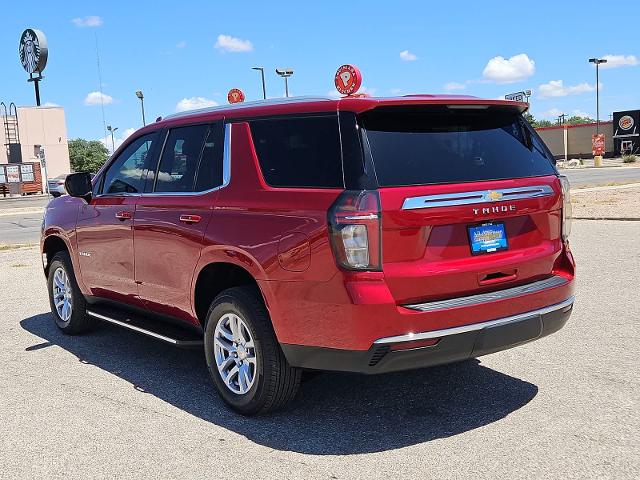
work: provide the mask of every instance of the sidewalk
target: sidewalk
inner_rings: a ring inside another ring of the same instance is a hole
[[[640,184],[635,184],[631,185],[626,185],[610,187],[599,187],[580,189],[571,189],[571,195],[573,210],[573,218],[587,220],[629,220],[631,221],[640,220]]]
[[[616,167],[631,168],[635,167],[636,168],[640,167],[640,156],[636,156],[637,160],[633,163],[624,163],[621,157],[609,158],[603,158],[602,163],[602,167],[595,167],[593,157],[578,159],[574,159],[567,161],[573,163],[580,162],[579,166],[569,166],[563,167],[563,159],[558,159],[557,164],[558,168],[562,170],[565,169],[573,169],[596,168]]]

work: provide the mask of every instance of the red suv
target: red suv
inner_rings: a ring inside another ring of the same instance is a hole
[[[281,407],[293,398],[305,369],[376,373],[418,368],[473,358],[540,338],[559,330],[569,318],[574,299],[574,260],[569,249],[570,207],[568,184],[555,169],[553,156],[522,116],[527,104],[459,96],[418,95],[398,98],[306,98],[238,104],[174,115],[141,129],[127,140],[93,179],[83,172],[67,177],[67,195],[52,200],[46,209],[41,246],[54,320],[65,333],[76,334],[91,328],[101,319],[179,346],[202,345],[213,381],[224,402],[243,414],[263,413]]]

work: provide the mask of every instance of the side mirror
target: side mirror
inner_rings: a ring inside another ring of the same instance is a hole
[[[65,182],[65,189],[70,196],[82,198],[88,201],[91,199],[92,190],[91,175],[90,173],[83,172],[79,173],[74,173],[67,176]]]

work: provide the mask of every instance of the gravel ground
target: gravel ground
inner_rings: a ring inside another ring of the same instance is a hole
[[[141,336],[109,326],[79,338],[59,334],[50,317],[37,248],[0,251],[0,281],[3,306],[0,327],[0,478],[277,478],[281,479],[412,478],[496,478],[525,479],[640,478],[640,362],[638,358],[640,304],[638,300],[640,222],[576,221],[572,240],[579,267],[577,302],[571,320],[563,330],[543,340],[466,363],[419,371],[373,377],[327,373],[305,383],[291,410],[268,417],[245,419],[227,411],[212,391],[201,352],[177,350]]]
[[[636,219],[640,219],[640,184],[632,188],[599,189],[587,189],[584,192],[579,189],[572,189],[571,194],[574,218],[593,218],[598,219],[602,218],[613,219],[621,218]]]

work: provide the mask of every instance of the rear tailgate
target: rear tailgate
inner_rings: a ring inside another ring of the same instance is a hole
[[[551,276],[554,263],[562,251],[561,230],[561,188],[552,159],[543,143],[524,121],[518,109],[505,106],[422,106],[416,107],[392,107],[378,108],[360,115],[359,120],[365,133],[365,151],[373,163],[379,187],[382,215],[382,257],[385,280],[398,304],[448,299],[516,286]],[[494,235],[502,237],[495,248],[483,240]],[[472,253],[472,242],[479,250]]]
[[[474,294],[522,284],[545,278],[551,274],[554,263],[561,252],[561,207],[560,186],[556,176],[449,185],[380,189],[382,220],[383,268],[387,285],[398,303],[438,300]],[[469,227],[486,224],[504,224],[508,249],[484,254],[472,254]],[[487,197],[491,193],[515,198],[502,201],[479,201],[478,194]],[[443,202],[453,204],[440,206]]]

